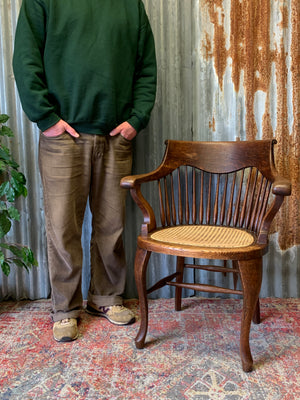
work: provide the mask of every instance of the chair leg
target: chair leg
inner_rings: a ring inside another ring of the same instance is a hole
[[[239,266],[243,291],[243,309],[241,325],[240,344],[240,351],[243,369],[246,373],[252,371],[253,367],[253,361],[250,349],[249,338],[251,322],[257,305],[262,279],[262,258],[259,259],[239,261]]]
[[[258,299],[254,313],[253,318],[252,320],[254,324],[260,324],[261,320],[260,315],[260,303],[259,299]]]
[[[233,273],[233,276],[234,288],[236,291],[238,279],[238,273]],[[233,264],[233,268],[237,269],[237,270],[239,269],[238,262],[239,261],[233,260],[232,263]]]
[[[138,349],[142,349],[144,346],[146,336],[148,327],[148,302],[147,298],[146,277],[147,266],[151,253],[146,250],[142,249],[138,247],[136,252],[135,261],[135,279],[138,292],[140,309],[140,315],[141,319],[139,331],[135,339],[135,344]]]
[[[258,299],[253,317],[252,321],[256,324],[260,324],[261,320],[260,315],[260,304],[259,299]],[[234,288],[235,290],[237,286],[238,274],[234,273],[233,279],[234,281]],[[233,266],[234,268],[239,269],[238,261],[234,260],[233,261]]]
[[[184,257],[179,257],[178,255],[177,260],[176,267],[176,271],[178,274],[176,278],[176,282],[178,283],[182,283],[183,281],[184,261]],[[180,287],[176,287],[175,292],[175,310],[177,311],[181,311],[182,292],[182,288]]]

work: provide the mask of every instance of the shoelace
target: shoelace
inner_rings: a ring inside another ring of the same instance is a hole
[[[123,311],[127,309],[122,305],[115,305],[111,307],[111,310],[118,311]]]
[[[111,312],[121,312],[127,310],[125,309],[127,308],[122,305],[115,305],[108,307],[102,306],[104,307],[100,307],[102,308],[102,312],[106,313]]]

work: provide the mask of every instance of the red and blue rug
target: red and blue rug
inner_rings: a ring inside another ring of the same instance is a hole
[[[300,299],[261,299],[262,324],[251,327],[250,343],[255,365],[254,371],[247,374],[242,371],[239,353],[239,335],[242,300],[190,298],[183,300],[183,311],[174,312],[174,299],[151,300],[147,346],[142,350],[136,350],[134,340],[140,322],[126,327],[118,327],[101,318],[94,317],[83,312],[79,325],[80,337],[76,341],[64,344],[55,342],[52,337],[52,324],[49,314],[51,305],[49,300],[0,303],[0,400],[63,399],[82,400],[225,400],[300,400]],[[138,314],[138,301],[130,300],[125,303]]]

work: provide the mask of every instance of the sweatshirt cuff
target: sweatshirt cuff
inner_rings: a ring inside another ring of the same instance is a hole
[[[138,132],[145,127],[143,125],[142,123],[138,117],[134,116],[131,117],[126,121]]]
[[[37,120],[37,124],[39,128],[42,132],[46,130],[57,123],[61,118],[57,115],[54,113],[52,113],[52,114],[45,118],[38,121]]]

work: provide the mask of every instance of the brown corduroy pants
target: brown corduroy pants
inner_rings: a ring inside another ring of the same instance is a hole
[[[54,138],[47,138],[41,132],[39,146],[39,166],[43,184],[49,270],[53,310],[53,320],[57,321],[66,318],[78,318],[82,305],[82,294],[81,290],[82,270],[82,251],[81,240],[83,219],[88,198],[92,215],[92,233],[90,246],[91,260],[91,279],[88,296],[88,304],[96,306],[105,306],[122,304],[121,296],[124,292],[126,275],[126,264],[122,237],[125,215],[125,201],[127,191],[120,187],[120,179],[131,173],[132,161],[132,143],[119,135],[113,137],[87,134],[82,134],[76,139],[66,133]]]

